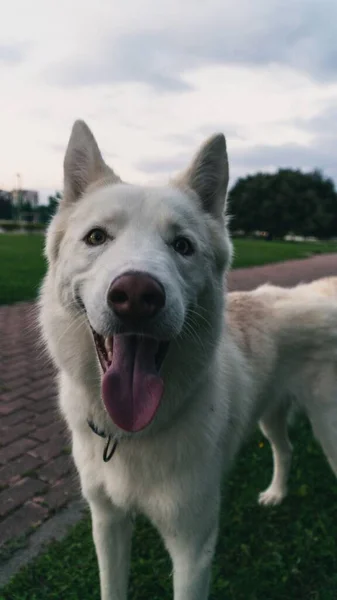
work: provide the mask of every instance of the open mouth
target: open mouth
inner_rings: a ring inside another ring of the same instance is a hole
[[[164,390],[164,384],[160,375],[160,371],[169,346],[169,342],[164,342],[148,337],[138,335],[120,334],[105,338],[93,330],[93,336],[98,357],[103,371],[102,390],[102,397],[107,411],[114,422],[120,428],[129,432],[139,431],[148,426],[153,419],[159,407]]]

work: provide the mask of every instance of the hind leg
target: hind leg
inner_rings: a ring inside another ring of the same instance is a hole
[[[320,444],[323,450],[333,472],[337,477],[337,397],[335,402],[330,404],[319,407],[319,410],[311,411],[308,415],[315,437]]]
[[[276,410],[263,416],[259,423],[260,429],[270,443],[273,456],[273,475],[272,480],[268,488],[259,494],[258,500],[260,504],[267,505],[275,505],[280,503],[287,494],[287,486],[288,476],[291,464],[292,448],[288,435],[287,426],[287,421],[289,402],[279,405]]]
[[[337,475],[337,362],[335,356],[332,354],[332,360],[328,360],[324,363],[321,362],[317,363],[317,368],[313,371],[310,389],[311,393],[307,394],[303,402],[303,407],[310,421],[315,437],[320,444],[325,455],[336,477]]]

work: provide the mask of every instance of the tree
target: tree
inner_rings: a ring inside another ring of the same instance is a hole
[[[48,201],[48,209],[50,217],[51,218],[55,213],[62,198],[62,194],[60,192],[56,192],[54,196],[49,196]]]
[[[229,193],[229,211],[232,216],[231,227],[233,231],[241,229],[248,233],[256,230],[267,231],[271,237],[282,237],[290,232],[300,235],[323,237],[330,237],[337,234],[337,195],[332,180],[323,176],[321,172],[317,170],[309,173],[304,173],[299,170],[281,169],[274,174],[259,173],[239,179]]]
[[[12,207],[10,194],[1,190],[0,193],[0,219],[5,219],[3,220],[11,219],[12,217]]]
[[[61,192],[56,192],[54,196],[48,196],[48,205],[40,205],[35,208],[35,210],[37,213],[39,222],[47,224],[55,213],[57,209],[59,202],[62,198]]]

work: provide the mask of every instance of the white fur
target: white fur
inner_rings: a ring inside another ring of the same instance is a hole
[[[93,136],[84,123],[78,121],[74,126],[65,161],[65,198],[50,226],[47,238],[48,272],[41,291],[40,318],[44,340],[59,370],[60,407],[72,433],[74,459],[80,475],[82,491],[91,508],[94,539],[99,565],[102,600],[126,600],[133,513],[143,512],[159,530],[174,563],[174,600],[207,600],[211,566],[218,529],[221,478],[228,471],[242,442],[259,419],[273,446],[276,468],[272,488],[260,499],[266,503],[277,502],[283,495],[290,452],[282,419],[274,419],[274,415],[281,414],[285,399],[294,397],[305,408],[332,465],[337,466],[337,457],[333,441],[336,433],[336,385],[337,309],[334,302],[316,295],[292,300],[269,293],[226,294],[226,273],[231,259],[231,246],[223,214],[228,176],[225,139],[220,135],[213,137],[203,146],[187,171],[164,188],[137,187],[125,184],[105,165]],[[159,410],[152,424],[143,432],[130,435],[118,430],[106,413],[101,397],[101,374],[88,322],[102,335],[113,335],[116,325],[107,303],[107,289],[115,277],[130,269],[145,271],[158,279],[165,288],[167,300],[159,319],[154,319],[150,332],[153,336],[172,340],[162,368],[165,391]],[[88,428],[88,418],[111,435],[117,435],[120,441],[116,453],[108,464],[102,461],[104,441]],[[102,246],[87,248],[83,236],[94,226],[105,226],[110,239]],[[171,243],[176,231],[189,237],[196,251],[192,256],[183,257],[174,252]]]
[[[272,505],[279,504],[287,494],[287,480],[291,464],[292,448],[287,432],[290,413],[290,409],[302,408],[310,418],[315,435],[320,442],[334,472],[337,476],[337,450],[334,440],[337,423],[334,423],[334,403],[337,395],[336,360],[336,347],[333,340],[334,330],[331,331],[332,337],[330,341],[320,339],[318,327],[313,333],[318,352],[310,352],[310,358],[314,360],[308,362],[308,368],[313,370],[307,383],[307,389],[301,390],[291,398],[285,395],[285,399],[264,414],[259,424],[262,432],[271,444],[274,465],[272,481],[266,490],[259,495],[259,504]],[[299,301],[305,305],[313,300],[316,306],[320,300],[319,295],[335,303],[337,298],[337,277],[327,277],[305,284],[300,284],[293,288],[283,288],[266,284],[258,288],[252,295],[260,297],[267,297],[270,304],[276,303],[274,309],[278,309],[278,300],[285,300],[291,303],[291,307]],[[327,404],[327,413],[319,418],[320,411],[325,411],[324,404]],[[311,382],[313,386],[310,392],[307,391]],[[329,309],[326,314],[329,323]],[[317,327],[314,319],[313,326]],[[318,380],[314,381],[317,374]]]

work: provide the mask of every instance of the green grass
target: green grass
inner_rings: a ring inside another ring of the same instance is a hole
[[[45,272],[45,262],[42,254],[43,250],[43,242],[44,236],[39,234],[28,235],[20,234],[0,234],[0,261],[1,265],[0,274],[0,304],[9,304],[20,301],[31,300],[35,298],[42,278]]]
[[[262,447],[260,435],[256,435],[244,449],[229,482],[226,499],[223,503],[220,535],[214,564],[211,600],[336,600],[337,593],[337,482],[315,442],[306,422],[299,422],[292,433],[296,451],[292,470],[289,495],[281,507],[267,509],[256,505],[256,494],[268,483],[271,467],[270,449],[266,443]],[[99,600],[98,573],[90,529],[90,522],[88,517],[73,529],[66,539],[52,544],[44,555],[20,572],[0,594],[0,600]],[[172,600],[171,565],[157,532],[141,517],[137,524],[133,546],[130,600]]]
[[[300,242],[300,243],[276,241],[270,242],[263,240],[239,239],[235,239],[234,244],[235,254],[233,268],[237,268],[254,266],[294,259],[303,259],[318,254],[337,252],[337,242]]]
[[[34,299],[45,271],[45,262],[42,254],[43,244],[43,236],[37,234],[33,235],[3,234],[0,237],[0,257],[1,261],[0,278],[0,304],[10,304],[16,302]],[[234,268],[244,267],[282,261],[294,258],[306,258],[316,253],[337,252],[337,243],[305,243],[267,242],[263,240],[255,240],[239,239],[234,241],[235,251]]]

